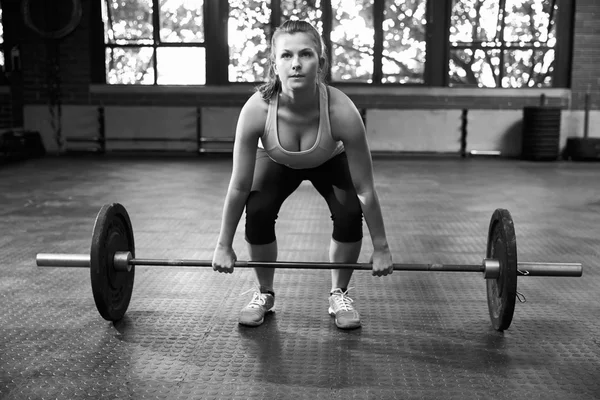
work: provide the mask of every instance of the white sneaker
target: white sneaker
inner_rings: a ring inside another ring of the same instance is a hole
[[[239,316],[239,324],[249,326],[260,326],[264,321],[264,317],[266,313],[271,312],[274,306],[274,295],[267,293],[262,293],[257,290],[254,294],[252,299],[249,304],[242,309]]]
[[[335,317],[336,326],[341,329],[352,329],[359,328],[361,325],[359,313],[354,308],[352,304],[353,300],[347,295],[349,288],[345,292],[341,289],[337,288],[330,293],[329,302],[329,314]]]

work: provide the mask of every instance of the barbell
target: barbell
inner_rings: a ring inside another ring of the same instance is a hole
[[[90,254],[73,254],[39,253],[36,257],[36,264],[40,267],[69,267],[90,269],[92,292],[97,309],[103,318],[110,321],[117,321],[123,318],[131,300],[136,266],[207,267],[211,267],[213,262],[206,260],[167,259],[149,259],[135,258],[135,248],[133,230],[130,218],[124,206],[118,203],[105,204],[99,212],[94,223]],[[517,295],[517,276],[528,276],[581,277],[583,272],[582,263],[518,262],[514,224],[510,212],[505,209],[495,209],[489,225],[486,255],[481,264],[470,265],[444,264],[433,263],[427,264],[401,263],[393,265],[394,270],[409,271],[454,272],[481,272],[486,281],[488,309],[492,325],[498,331],[507,330],[512,321]],[[343,269],[372,270],[372,265],[368,263],[268,262],[236,261],[235,268],[271,267],[276,268],[307,269]]]

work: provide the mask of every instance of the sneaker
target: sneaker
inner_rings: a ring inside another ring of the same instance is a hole
[[[249,326],[260,326],[264,321],[264,317],[266,313],[271,312],[274,305],[274,295],[270,293],[261,293],[260,291],[256,291],[250,303],[241,310],[239,318],[239,324]]]
[[[347,295],[349,288],[345,291],[339,288],[332,291],[329,298],[329,314],[335,317],[336,326],[341,329],[352,329],[359,328],[361,325],[359,313],[354,308],[352,304],[353,300]]]

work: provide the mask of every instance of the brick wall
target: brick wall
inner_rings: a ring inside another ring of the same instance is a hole
[[[56,53],[58,62],[58,73],[56,77],[60,82],[63,103],[74,104],[89,104],[90,64],[89,27],[90,23],[89,12],[90,1],[82,0],[83,12],[83,17],[77,28],[70,34],[58,40],[45,39],[24,25],[19,0],[2,0],[9,5],[6,17],[14,21],[14,29],[18,31],[18,39],[21,49],[21,56],[23,68],[23,97],[25,104],[34,104],[46,102],[48,97],[49,68],[52,64],[51,57]],[[44,18],[40,14],[44,9],[39,7],[31,7],[32,19],[35,21]],[[65,4],[62,0],[59,4]],[[5,34],[9,37],[9,31]]]
[[[91,84],[91,34],[90,1],[82,0],[84,17],[75,31],[59,41],[55,49],[59,53],[60,75],[63,103],[73,105],[132,104],[215,106],[240,106],[252,90],[245,88],[223,93],[212,93],[204,90],[176,92],[176,91],[147,90],[115,93],[109,90],[105,91]],[[574,21],[572,86],[571,98],[548,96],[549,104],[575,109],[582,109],[586,88],[591,84],[593,92],[592,108],[599,109],[600,63],[600,0],[578,0]],[[41,38],[23,24],[20,12],[21,0],[1,0],[4,11],[5,26],[5,41],[18,43],[21,48],[23,71],[23,103],[28,104],[43,104],[47,102],[47,74],[48,56],[53,49],[53,43]],[[539,93],[513,97],[489,95],[481,96],[475,88],[470,94],[455,95],[449,92],[434,95],[409,93],[384,94],[360,93],[351,95],[359,107],[394,108],[454,109],[467,108],[490,109],[519,109],[526,105],[539,104]]]
[[[2,91],[0,94],[0,132],[5,128],[10,128],[12,125],[12,111],[11,98],[9,93]]]
[[[584,106],[585,93],[590,85],[592,109],[600,109],[600,1],[596,0],[577,0],[574,24],[572,71],[572,82],[571,80],[573,109],[582,109]]]

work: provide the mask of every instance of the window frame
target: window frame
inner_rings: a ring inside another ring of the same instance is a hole
[[[9,83],[6,77],[7,54],[6,49],[6,42],[4,38],[5,31],[3,28],[3,34],[0,38],[0,52],[3,56],[4,60],[4,64],[0,66],[0,87],[6,87]],[[4,24],[3,20],[4,14],[0,4],[0,25]]]
[[[498,81],[499,85],[495,87],[486,87],[489,89],[520,89],[543,88],[555,88],[566,87],[566,82],[565,75],[569,73],[568,66],[571,60],[563,55],[570,53],[570,42],[568,39],[572,21],[568,17],[568,11],[573,9],[573,0],[555,0],[555,5],[558,5],[557,11],[553,17],[555,27],[556,43],[554,48],[546,46],[535,47],[532,41],[524,46],[516,46],[508,42],[504,41],[505,17],[507,13],[507,8],[506,0],[500,0],[500,12],[502,16],[500,19],[501,28],[499,32],[499,46],[487,47],[482,45],[487,41],[476,40],[465,43],[458,43],[454,45],[449,41],[449,32],[453,0],[444,1],[448,6],[447,13],[445,17],[447,24],[445,41],[447,49],[447,57],[446,64],[448,68],[446,72],[446,80],[445,85],[454,88],[480,88],[479,86],[458,84],[450,85],[449,67],[450,53],[454,50],[468,50],[499,51],[500,64],[503,68],[499,68]],[[505,58],[508,51],[515,50],[534,50],[538,48],[548,50],[555,50],[554,67],[551,86],[540,86],[515,88],[513,87],[503,87],[502,83],[506,70]],[[564,47],[569,47],[566,52]]]
[[[153,48],[152,64],[154,71],[153,84],[143,86],[165,86],[162,84],[158,84],[159,75],[158,70],[158,58],[157,54],[159,48],[205,48],[206,68],[212,65],[209,59],[207,45],[209,41],[207,34],[207,30],[206,24],[212,19],[207,17],[207,12],[211,12],[212,8],[207,4],[212,3],[210,0],[204,0],[203,5],[203,10],[204,38],[203,42],[162,42],[160,35],[160,5],[159,0],[152,0],[152,23],[153,27],[152,38],[152,44],[138,43],[129,43],[125,44],[111,43],[106,43],[104,39],[104,23],[102,17],[102,3],[108,0],[100,0],[92,10],[92,15],[99,14],[99,24],[101,27],[101,35],[100,39],[92,37],[92,44],[98,45],[101,40],[102,55],[98,54],[92,56],[93,60],[102,58],[103,67],[106,60],[106,50],[118,48]],[[102,74],[102,78],[100,78],[100,70],[92,74],[92,79],[94,83],[106,83],[106,70],[104,66]],[[208,74],[208,70],[206,73],[206,84],[209,85]],[[212,27],[211,31],[216,28]]]
[[[423,83],[382,83],[383,23],[385,0],[373,0],[374,35],[373,78],[371,83],[334,81],[330,84],[342,87],[434,87],[488,89],[499,90],[514,89],[523,90],[529,88],[482,88],[459,85],[449,86],[449,60],[452,47],[449,41],[452,0],[427,0],[426,9],[427,26],[425,39],[427,51],[423,79]],[[227,25],[229,14],[229,1],[219,0],[204,0],[204,45],[206,56],[206,84],[198,86],[248,86],[246,82],[230,82],[228,77],[229,59],[229,46],[227,36]],[[557,0],[556,30],[555,63],[551,86],[545,89],[570,87],[571,75],[572,44],[574,11],[574,0]],[[92,52],[92,84],[106,84],[105,57],[104,29],[100,2],[92,2],[92,16],[94,28],[91,37],[91,48],[100,50]],[[332,43],[329,35],[332,29],[332,13],[331,0],[321,0],[321,5],[324,40],[327,52],[331,55]],[[279,0],[272,0],[271,4],[270,31],[281,23],[283,16]],[[142,86],[169,86],[156,84],[157,74],[155,74],[155,84]],[[158,0],[153,0],[153,6],[158,7]],[[155,18],[158,19],[158,11],[154,9]],[[328,70],[328,80],[332,76]],[[252,82],[253,86],[261,82]],[[185,46],[177,42],[177,46]]]
[[[0,53],[2,53],[4,57],[4,64],[0,66],[0,87],[8,86],[8,80],[6,77],[6,66],[7,62],[5,50],[5,46],[4,42],[0,42]]]

